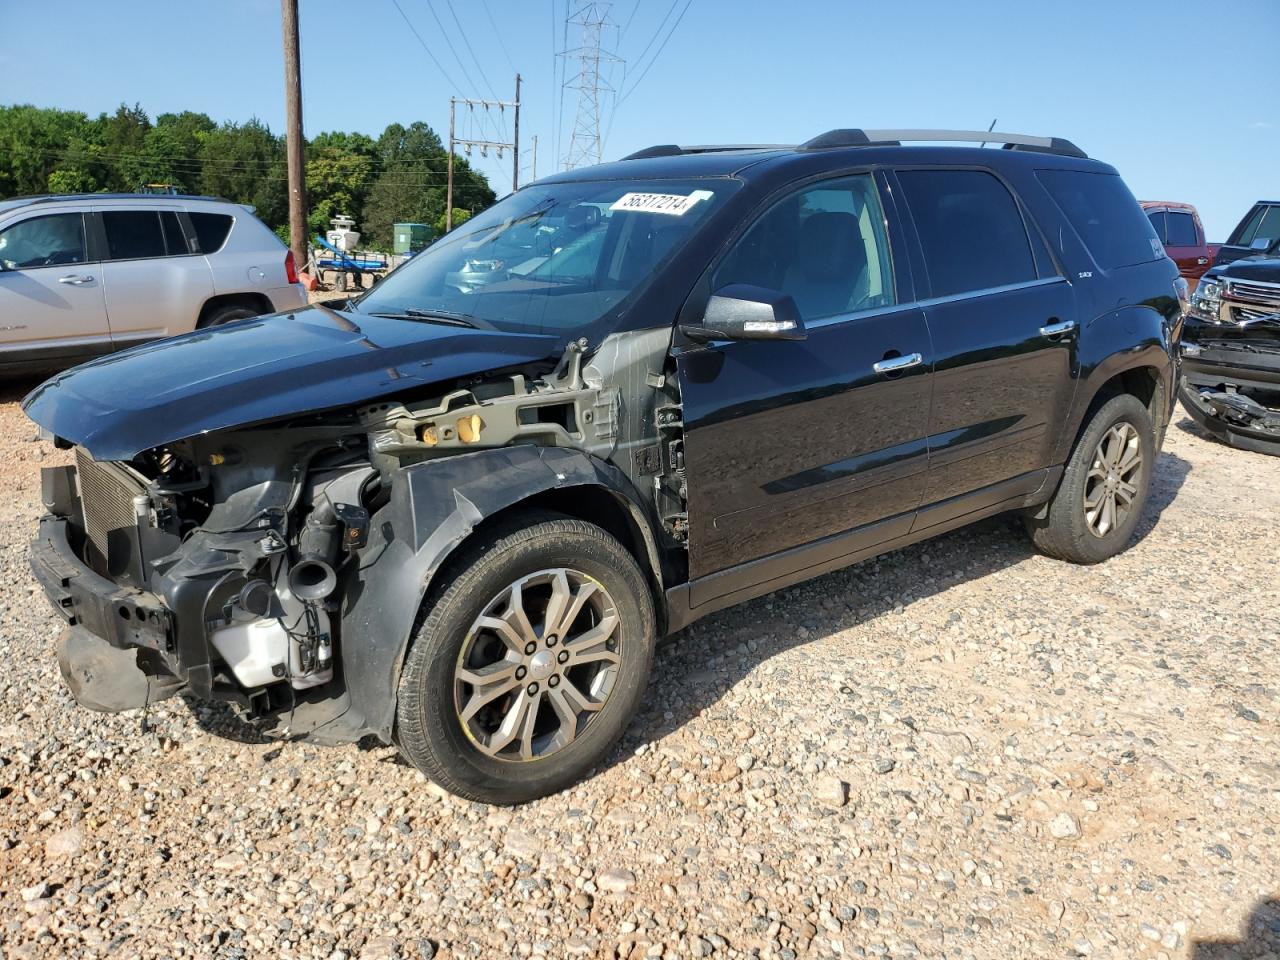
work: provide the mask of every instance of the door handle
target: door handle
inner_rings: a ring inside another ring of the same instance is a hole
[[[1208,257],[1201,257],[1197,258],[1197,264],[1202,266],[1208,264]]]
[[[1076,325],[1075,321],[1067,320],[1069,321],[1054,322],[1040,328],[1040,334],[1045,337],[1054,338],[1070,333],[1074,329]]]
[[[58,279],[58,283],[73,285],[82,285],[94,282],[94,277],[87,275],[68,275]]]
[[[872,365],[874,372],[881,375],[892,374],[921,364],[923,360],[921,353],[913,353],[911,354],[884,359]]]

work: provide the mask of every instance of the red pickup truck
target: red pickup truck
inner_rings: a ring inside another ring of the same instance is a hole
[[[1187,203],[1164,201],[1139,201],[1150,220],[1168,255],[1176,264],[1190,291],[1194,291],[1200,277],[1211,267],[1221,244],[1207,244],[1203,227],[1195,207]]]

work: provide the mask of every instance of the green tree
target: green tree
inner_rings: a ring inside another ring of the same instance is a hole
[[[31,105],[0,106],[0,196],[19,196],[47,192],[50,175],[76,155],[83,157],[86,148],[87,116],[79,112],[37,108]],[[93,173],[87,169],[75,168],[77,179],[88,176],[93,189],[100,188]]]
[[[287,217],[287,185],[284,139],[273,135],[265,124],[255,118],[243,124],[224,123],[203,137],[200,151],[201,167],[200,189],[205,193],[252,205],[258,217],[273,228],[285,222]]]
[[[307,147],[306,182],[310,210],[308,221],[311,231],[322,233],[329,228],[331,219],[338,215],[348,215],[360,222],[365,200],[376,174],[377,156],[374,141],[365,135],[332,132],[319,134]]]

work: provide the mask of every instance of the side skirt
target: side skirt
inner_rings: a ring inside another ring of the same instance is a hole
[[[1060,466],[1034,471],[928,507],[825,538],[818,541],[669,588],[665,593],[668,610],[668,634],[674,633],[706,615],[884,553],[920,542],[988,517],[1011,510],[1034,506],[1048,499],[1057,486],[1064,468]]]

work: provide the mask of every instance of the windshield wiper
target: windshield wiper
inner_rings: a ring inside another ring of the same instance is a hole
[[[392,312],[372,312],[371,316],[384,318],[431,322],[447,325],[471,328],[477,328],[476,324],[463,315],[444,311],[430,311],[413,308],[406,308],[400,311]]]

